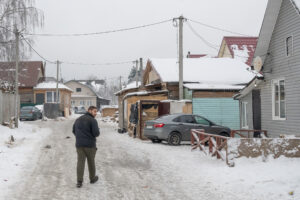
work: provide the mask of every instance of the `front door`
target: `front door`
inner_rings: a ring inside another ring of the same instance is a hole
[[[261,103],[260,90],[253,90],[252,93],[252,101],[253,117],[253,129],[256,130],[261,130]],[[259,133],[254,133],[254,137],[257,137]]]
[[[195,125],[193,116],[191,115],[181,115],[177,120],[178,124],[178,129],[182,136],[182,141],[190,141],[190,133],[191,129],[195,128],[194,125]]]
[[[36,96],[36,104],[40,105],[45,103],[45,94],[43,93],[37,93]]]

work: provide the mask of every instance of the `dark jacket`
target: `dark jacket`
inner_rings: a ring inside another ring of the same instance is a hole
[[[100,133],[97,121],[91,114],[87,112],[87,113],[78,118],[75,122],[73,126],[73,134],[75,135],[76,139],[76,147],[90,147],[92,148],[96,147],[96,136],[97,138],[100,134]]]

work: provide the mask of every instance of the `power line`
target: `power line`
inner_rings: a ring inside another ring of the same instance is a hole
[[[60,63],[62,63],[74,65],[84,65],[93,66],[114,65],[123,64],[127,64],[135,62],[136,61],[132,61],[116,62],[100,63],[83,63],[77,62],[79,63],[74,62],[60,61]],[[52,61],[51,61],[47,59],[35,50],[30,43],[30,42],[25,39],[23,35],[20,36],[23,38],[23,39],[34,52],[41,58],[45,61],[52,64],[56,64],[56,62]]]
[[[167,19],[169,20],[164,20],[159,22],[143,25],[128,28],[124,28],[112,30],[97,32],[88,33],[84,33],[66,34],[52,34],[48,33],[42,34],[29,33],[25,33],[25,35],[43,36],[50,36],[65,37],[82,36],[98,35],[111,33],[127,31],[132,30],[143,28],[144,28],[161,24],[172,21],[174,19]]]
[[[61,61],[61,63],[69,64],[74,65],[83,65],[92,66],[96,66],[111,65],[115,65],[126,64],[133,63],[136,61],[129,61],[119,62],[115,62],[99,63],[87,63],[73,62]]]
[[[44,57],[34,49],[28,40],[26,40],[26,39],[21,33],[21,36],[23,39],[34,52],[41,58],[45,61],[49,63],[56,64],[56,62],[52,61],[50,61]]]
[[[218,50],[218,48],[216,48],[221,46],[215,45],[213,44],[206,40],[206,39],[196,32],[196,31],[191,25],[189,22],[187,22],[188,26],[193,33],[204,42],[207,46],[212,48],[216,50],[217,52]]]
[[[217,30],[230,33],[243,36],[250,37],[254,37],[249,35],[248,35],[232,31],[221,28],[207,24],[191,19],[186,19],[190,21],[201,25],[207,27]]]

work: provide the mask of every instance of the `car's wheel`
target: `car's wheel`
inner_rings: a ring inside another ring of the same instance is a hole
[[[170,134],[168,138],[168,144],[171,145],[180,145],[181,141],[182,137],[181,139],[181,134],[177,132],[174,132],[170,133]]]
[[[155,139],[151,139],[152,143],[161,143],[162,141],[163,140]]]
[[[230,137],[230,134],[226,132],[222,132],[218,135],[226,137]]]

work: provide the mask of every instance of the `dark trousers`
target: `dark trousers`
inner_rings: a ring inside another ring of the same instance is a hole
[[[87,158],[89,173],[89,177],[91,181],[95,176],[96,174],[95,161],[95,157],[97,149],[97,148],[78,147],[77,150],[77,172],[77,181],[79,182],[83,182],[84,171],[85,167],[85,161]]]

